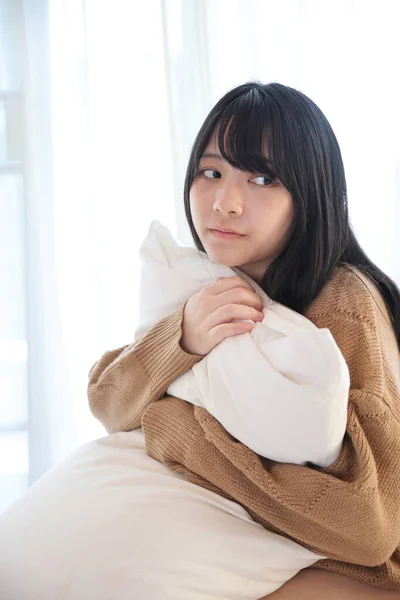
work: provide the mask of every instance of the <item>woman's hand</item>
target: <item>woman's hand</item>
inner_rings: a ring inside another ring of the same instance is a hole
[[[255,322],[260,322],[264,319],[262,299],[246,280],[239,276],[218,279],[215,283],[207,286],[190,298],[186,304],[184,311],[183,326],[183,332],[180,344],[185,351],[191,354],[206,355],[225,338],[249,332],[254,328],[255,324],[246,322],[233,322],[233,320],[244,320],[249,319]]]

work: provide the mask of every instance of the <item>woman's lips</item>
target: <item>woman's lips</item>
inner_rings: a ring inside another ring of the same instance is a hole
[[[215,237],[222,239],[232,240],[234,239],[238,239],[244,237],[244,236],[245,235],[236,233],[224,232],[218,230],[212,229],[210,229],[211,234]]]

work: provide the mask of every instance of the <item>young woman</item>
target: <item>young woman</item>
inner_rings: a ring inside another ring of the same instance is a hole
[[[171,383],[228,337],[249,331],[248,319],[257,320],[260,307],[259,297],[241,277],[227,278],[210,285],[191,297],[177,312],[162,320],[134,345],[104,355],[91,371],[88,392],[92,411],[110,431],[129,430],[143,426],[148,454],[173,469],[185,473],[187,479],[240,503],[256,521],[269,530],[289,538],[327,558],[315,565],[326,573],[312,570],[298,576],[301,585],[309,585],[311,599],[314,574],[317,583],[335,581],[340,574],[349,598],[367,597],[365,583],[379,587],[370,592],[384,595],[400,589],[400,388],[399,376],[400,292],[394,283],[364,254],[349,225],[345,176],[340,150],[330,125],[318,107],[302,93],[280,84],[247,83],[228,92],[209,113],[194,143],[187,171],[184,196],[186,214],[196,246],[215,262],[237,268],[257,282],[271,298],[304,315],[319,328],[329,328],[346,361],[351,379],[346,436],[338,460],[328,468],[277,463],[259,456],[230,436],[205,410],[164,394]],[[286,586],[276,593],[283,600]]]

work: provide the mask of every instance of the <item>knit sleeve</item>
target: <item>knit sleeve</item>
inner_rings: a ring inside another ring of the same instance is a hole
[[[378,565],[388,560],[400,543],[400,418],[399,355],[392,329],[379,313],[372,299],[366,297],[367,306],[362,317],[351,311],[329,311],[324,317],[349,366],[351,381],[347,428],[340,456],[332,466],[325,469],[281,463],[262,458],[230,436],[217,421],[202,408],[189,406],[176,398],[168,397],[149,407],[143,418],[147,449],[151,455],[176,470],[186,470],[189,480],[209,488],[243,505],[254,519],[268,529],[285,535],[317,553],[336,560],[368,566]]]
[[[104,426],[108,432],[127,431],[140,427],[143,412],[149,404],[163,397],[170,384],[204,357],[186,353],[180,345],[184,304],[179,310],[160,321],[145,335],[135,343],[113,351],[107,351],[89,371],[88,396],[90,408],[93,414]]]

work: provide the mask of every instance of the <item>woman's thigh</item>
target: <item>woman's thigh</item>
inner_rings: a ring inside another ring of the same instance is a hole
[[[400,599],[400,592],[380,589],[374,586],[363,584],[354,580],[344,576],[315,569],[308,569],[302,571],[278,590],[271,594],[259,600],[371,600]]]

